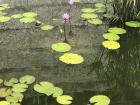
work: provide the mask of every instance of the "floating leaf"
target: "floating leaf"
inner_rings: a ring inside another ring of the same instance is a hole
[[[68,105],[72,103],[73,98],[71,96],[65,95],[61,95],[63,96],[58,96],[56,100],[57,100],[58,103],[64,105]]]
[[[22,105],[19,103],[12,103],[9,105]]]
[[[91,19],[87,21],[91,24],[98,25],[103,24],[102,20],[98,19]]]
[[[20,83],[31,84],[34,82],[35,82],[35,77],[30,75],[26,75],[20,78]]]
[[[1,80],[0,78],[0,84],[4,83],[3,82],[2,78]]]
[[[17,19],[22,18],[24,16],[21,14],[15,14],[11,16],[12,18]]]
[[[54,27],[55,26],[49,25],[45,25],[40,28],[43,30],[52,30]]]
[[[102,8],[98,8],[96,12],[99,13],[103,13],[107,10],[103,8]]]
[[[6,9],[4,7],[0,7],[0,11],[2,11]]]
[[[72,53],[67,53],[63,54],[63,55],[59,57],[59,60],[63,62],[63,63],[70,64],[79,64],[83,62],[84,60],[84,58],[80,55]]]
[[[24,95],[21,93],[20,93],[15,92],[11,94],[11,96],[17,98],[18,100],[18,102],[22,102]]]
[[[104,36],[103,37],[106,39],[110,40],[115,41],[120,39],[120,36],[116,35],[118,34],[110,33],[106,33],[102,35]]]
[[[74,0],[75,3],[78,3],[82,0]]]
[[[18,83],[18,79],[16,78],[12,78],[8,81],[4,81],[4,85],[7,86],[12,86],[16,83]]]
[[[130,27],[140,27],[140,22],[136,21],[129,21],[124,23],[126,24],[126,25]]]
[[[37,13],[33,12],[27,12],[23,14],[23,16],[29,18],[33,18],[37,16]]]
[[[13,103],[17,103],[18,102],[18,98],[10,96],[7,96],[6,99],[8,102]]]
[[[112,28],[109,28],[108,32],[116,34],[125,34],[126,32],[126,30],[122,28],[114,27],[110,27]]]
[[[107,96],[101,95],[98,95],[91,97],[89,101],[91,102],[89,103],[96,103],[93,105],[109,105],[110,104],[110,100]]]
[[[11,18],[7,16],[0,16],[0,23],[2,23],[10,21]]]
[[[6,88],[0,88],[0,97],[3,98],[1,97],[6,97],[10,95],[11,94],[11,90]]]
[[[0,105],[10,105],[10,103],[6,101],[0,101]]]
[[[100,8],[106,8],[106,6],[102,3],[97,3],[96,2],[95,7]]]
[[[116,49],[120,48],[120,44],[118,42],[114,41],[104,41],[102,44],[104,47],[112,50],[116,50]]]
[[[111,14],[104,14],[103,16],[107,18],[112,18],[114,16]]]
[[[34,18],[22,18],[21,17],[20,22],[25,23],[31,23],[36,21],[36,19]]]
[[[81,14],[81,17],[85,19],[89,19],[98,18],[98,15],[96,14],[91,14],[85,13],[87,14]]]
[[[88,13],[92,13],[96,11],[98,9],[88,8],[85,8],[81,9],[81,12]]]
[[[20,83],[16,84],[14,84],[12,88],[12,91],[17,92],[21,93],[19,92],[25,92],[27,90],[28,86],[28,85]]]
[[[58,87],[54,87],[53,90],[53,97],[57,97],[62,95],[63,94],[63,90],[62,89]]]
[[[52,44],[52,49],[58,52],[66,52],[70,50],[71,50],[71,46],[70,45],[66,43],[60,43],[62,42],[58,43]]]

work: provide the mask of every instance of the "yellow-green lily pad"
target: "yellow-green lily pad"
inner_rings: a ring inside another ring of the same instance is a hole
[[[81,14],[81,17],[85,19],[89,19],[98,18],[98,15],[96,14],[92,14],[94,13],[90,14],[92,13],[84,13],[86,14]]]
[[[6,88],[0,88],[0,96],[1,98],[9,96],[12,92],[10,89]]]
[[[140,22],[136,21],[129,21],[124,23],[126,24],[126,25],[130,27],[140,27]]]
[[[106,41],[102,42],[102,45],[106,48],[111,50],[115,50],[120,48],[120,44],[118,42],[114,41]]]
[[[40,28],[43,30],[52,30],[54,27],[55,26],[49,25],[45,25]]]
[[[87,21],[91,24],[98,25],[103,24],[103,21],[97,18],[95,19],[91,19]]]
[[[28,85],[20,83],[16,84],[14,84],[12,88],[13,93],[14,92],[18,92],[21,93],[26,91],[28,87]]]
[[[20,83],[31,84],[34,82],[35,82],[35,77],[31,75],[26,75],[24,76],[19,79],[20,81]]]
[[[106,6],[102,3],[97,3],[96,2],[95,7],[100,8],[106,8]]]
[[[36,21],[36,19],[34,18],[30,18],[26,17],[28,18],[22,18],[21,17],[20,22],[25,23],[31,23]]]
[[[4,83],[3,82],[3,79],[0,79],[0,84]]]
[[[0,16],[0,23],[2,23],[10,21],[11,18],[7,16]]]
[[[37,13],[33,12],[27,12],[22,14],[24,15],[22,16],[29,18],[33,18],[37,16]]]
[[[126,30],[122,28],[116,27],[112,27],[108,29],[108,32],[116,34],[125,34],[126,32]]]
[[[0,101],[0,105],[9,105],[11,104],[7,101]]]
[[[72,103],[73,98],[71,96],[67,95],[61,95],[63,96],[58,96],[56,100],[57,100],[58,103],[64,105],[68,105]]]
[[[92,13],[96,11],[98,9],[88,8],[85,8],[81,9],[81,12],[88,13]]]
[[[53,90],[53,97],[57,97],[62,95],[63,94],[63,90],[62,89],[58,87],[54,87]]]
[[[118,34],[110,33],[107,33],[103,34],[103,36],[104,38],[109,40],[116,41],[120,39],[120,36],[116,35]]]
[[[24,16],[21,14],[15,14],[11,16],[12,18],[17,19],[22,18]]]

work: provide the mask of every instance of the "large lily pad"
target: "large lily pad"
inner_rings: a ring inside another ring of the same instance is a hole
[[[96,11],[98,9],[88,8],[85,8],[81,9],[81,12],[88,13],[92,13]]]
[[[106,33],[102,35],[104,36],[103,37],[106,39],[110,40],[115,41],[120,39],[120,36],[116,35],[118,34],[110,33]]]
[[[62,42],[58,43],[52,44],[52,46],[51,46],[53,50],[57,51],[58,52],[66,52],[71,50],[71,46],[70,45],[66,43],[60,43]]]
[[[89,103],[94,103],[94,105],[109,105],[110,104],[110,100],[107,96],[101,95],[98,95],[91,97],[89,101],[91,102]]]
[[[26,17],[28,18],[22,18],[21,17],[20,22],[25,23],[31,23],[36,21],[36,19],[34,18],[30,18]]]
[[[112,27],[108,29],[108,32],[116,34],[125,34],[126,32],[126,30],[122,28],[116,27]]]
[[[0,105],[9,105],[11,104],[7,101],[0,101]]]
[[[0,88],[0,96],[1,98],[9,96],[12,92],[10,89],[6,88]]]
[[[54,27],[55,26],[49,25],[45,25],[40,28],[43,30],[52,30]]]
[[[140,27],[140,22],[136,21],[129,21],[124,23],[126,24],[126,25],[130,27]]]
[[[56,100],[57,100],[58,103],[64,105],[68,105],[72,103],[73,98],[71,96],[65,95],[61,95],[63,96],[58,96]]]
[[[34,82],[35,82],[35,77],[30,75],[26,75],[20,78],[20,83],[31,84]]]
[[[98,25],[103,24],[103,21],[99,19],[91,19],[87,21],[91,24]]]
[[[20,83],[13,85],[12,90],[12,91],[17,92],[21,93],[19,92],[25,92],[27,90],[28,86],[28,85]]]
[[[118,42],[114,41],[105,41],[101,44],[106,48],[107,48],[111,50],[115,50],[120,48],[120,44]]]
[[[29,18],[33,18],[37,16],[37,13],[33,12],[27,12],[22,14],[24,15],[22,16]]]
[[[96,14],[92,14],[94,13],[90,14],[92,13],[84,13],[86,14],[81,14],[81,17],[85,19],[89,19],[98,18],[98,15]]]
[[[67,53],[63,54],[63,55],[59,57],[59,60],[63,62],[63,63],[70,64],[79,64],[83,62],[84,60],[84,58],[80,55],[72,53]]]
[[[2,23],[10,21],[11,18],[7,16],[0,16],[0,23]]]

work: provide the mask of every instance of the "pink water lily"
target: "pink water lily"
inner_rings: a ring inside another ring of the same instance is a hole
[[[70,17],[68,13],[64,13],[62,16],[63,19],[65,20],[69,20]]]
[[[74,0],[68,0],[68,3],[67,1],[68,5],[72,6],[74,4]]]

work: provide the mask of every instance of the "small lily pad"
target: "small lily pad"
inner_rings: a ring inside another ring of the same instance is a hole
[[[94,102],[94,105],[109,105],[110,104],[110,100],[107,96],[103,95],[98,95],[91,97],[89,101],[91,101],[89,102],[93,104]]]
[[[115,50],[120,48],[120,44],[118,42],[114,41],[105,41],[101,44],[106,48],[107,48],[111,50]]]
[[[98,25],[103,24],[103,21],[99,19],[91,19],[87,21],[91,24]]]
[[[126,25],[130,27],[140,27],[140,22],[136,21],[129,21],[124,23],[126,24]]]
[[[0,78],[0,84],[4,83],[3,82],[2,78],[1,80]]]
[[[103,34],[103,36],[104,38],[109,40],[116,41],[120,39],[120,36],[116,35],[118,34],[110,33],[107,33]]]
[[[2,23],[10,21],[11,18],[7,16],[0,16],[0,23]]]
[[[35,77],[30,75],[26,75],[20,78],[20,83],[31,84],[34,82],[35,82]]]
[[[98,9],[88,8],[85,8],[81,9],[81,12],[88,13],[92,13],[96,11]]]
[[[4,85],[7,86],[12,86],[16,83],[18,83],[18,79],[16,78],[12,78],[8,81],[4,81]]]
[[[54,87],[53,90],[53,97],[57,97],[62,95],[63,94],[63,90],[62,89],[58,87]]]
[[[126,30],[122,28],[114,27],[112,27],[108,29],[108,32],[116,34],[125,34],[126,32]]]
[[[65,43],[54,43],[56,44],[52,44],[52,49],[58,52],[66,52],[71,50],[71,46],[69,44]]]
[[[28,87],[28,85],[20,83],[13,85],[12,90],[13,92],[17,92],[21,93],[26,91]]]
[[[106,6],[102,3],[97,3],[96,2],[95,7],[100,8],[106,8]]]
[[[43,30],[52,30],[54,27],[55,26],[49,25],[45,25],[40,28]]]
[[[67,53],[63,54],[63,55],[59,57],[59,60],[63,62],[63,63],[70,64],[79,64],[83,62],[84,60],[84,59],[81,55],[72,53]]]
[[[89,19],[98,18],[98,15],[97,14],[93,14],[85,13],[86,14],[81,14],[81,17],[85,19]]]
[[[71,96],[65,95],[61,95],[63,96],[58,96],[56,100],[57,100],[58,103],[64,105],[68,105],[72,103],[73,98]]]
[[[1,98],[9,96],[12,92],[10,89],[6,88],[0,88],[0,96]]]
[[[104,14],[103,16],[107,18],[112,18],[114,16],[111,14]]]
[[[9,105],[11,104],[7,101],[0,101],[0,105]]]
[[[33,12],[27,12],[22,14],[24,15],[22,16],[29,18],[33,18],[37,16],[37,13]]]
[[[25,23],[31,23],[36,21],[36,19],[34,18],[22,18],[21,17],[20,22]]]
[[[15,14],[11,16],[12,18],[17,19],[22,18],[24,16],[21,14]]]

